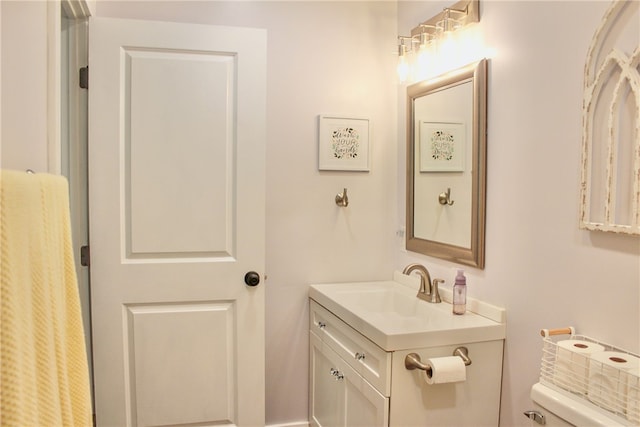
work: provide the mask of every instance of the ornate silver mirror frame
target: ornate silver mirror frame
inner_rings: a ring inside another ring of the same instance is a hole
[[[407,151],[406,246],[407,250],[483,269],[485,258],[486,144],[487,102],[487,59],[475,63],[433,79],[413,84],[407,88]],[[449,135],[449,156],[442,157],[432,149],[437,135]],[[463,235],[454,237],[461,229]],[[463,157],[456,161],[458,154]]]

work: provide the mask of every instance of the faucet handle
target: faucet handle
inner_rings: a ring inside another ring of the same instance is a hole
[[[435,278],[432,283],[431,301],[429,302],[436,303],[441,303],[441,298],[439,294],[439,289],[438,287],[440,283],[445,283],[445,280],[441,279]]]

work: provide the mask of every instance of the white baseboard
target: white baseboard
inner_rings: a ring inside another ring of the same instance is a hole
[[[308,421],[297,421],[299,422],[295,422],[283,424],[270,424],[266,426],[268,427],[309,427],[309,425]]]

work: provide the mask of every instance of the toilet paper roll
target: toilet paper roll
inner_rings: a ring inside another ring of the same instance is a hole
[[[432,358],[426,360],[425,364],[431,368],[425,371],[425,379],[428,384],[438,384],[465,381],[466,379],[466,367],[463,360],[458,356],[450,356],[446,357]]]
[[[556,357],[554,373],[554,382],[559,386],[570,391],[586,395],[589,375],[589,363],[591,355],[596,353],[606,351],[602,345],[588,341],[571,339],[559,341],[556,348]]]
[[[627,377],[627,418],[636,425],[640,425],[640,366],[626,373]]]
[[[640,359],[626,353],[611,351],[606,351],[592,355],[589,366],[589,375],[588,398],[594,403],[606,409],[616,413],[624,414],[627,410],[629,373],[640,366]]]

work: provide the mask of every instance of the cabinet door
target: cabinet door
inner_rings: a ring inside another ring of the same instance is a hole
[[[310,332],[310,387],[309,418],[312,426],[323,427],[335,427],[344,425],[344,388],[340,380],[333,373],[340,370],[338,369],[339,361],[332,357],[332,352],[327,355],[323,351],[323,342],[314,334]]]
[[[323,346],[322,342],[315,334],[310,333],[310,419],[311,425],[321,427],[379,427],[388,426],[389,399],[382,395],[335,352],[328,346]]]
[[[350,427],[379,427],[388,426],[389,412],[389,399],[381,394],[368,382],[354,371],[347,367],[344,372],[345,402],[345,426]]]

